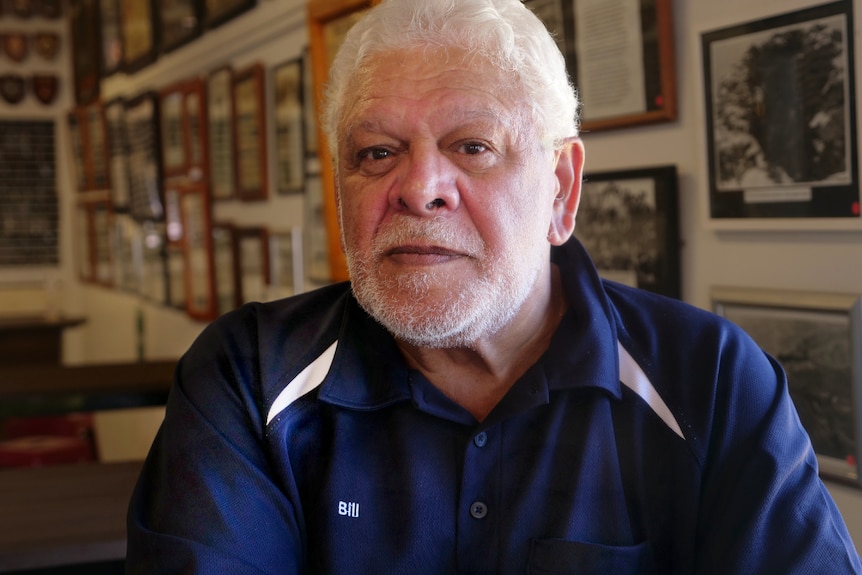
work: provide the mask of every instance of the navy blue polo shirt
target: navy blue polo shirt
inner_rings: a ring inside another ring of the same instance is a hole
[[[817,475],[816,459],[788,395],[782,370],[745,335],[723,319],[673,300],[600,280],[577,239],[554,251],[570,305],[547,350],[481,423],[405,364],[391,336],[358,306],[345,283],[278,302],[248,305],[213,322],[179,362],[165,420],[145,466],[129,509],[129,573],[413,573],[782,573],[858,573],[862,568],[839,513]]]

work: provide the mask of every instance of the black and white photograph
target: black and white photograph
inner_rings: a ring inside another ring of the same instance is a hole
[[[857,174],[851,1],[842,1],[702,34],[704,64],[711,203],[711,218],[859,218]]]
[[[861,376],[858,367],[860,348],[860,300],[859,295],[717,287],[711,293],[715,311],[741,327],[768,353],[780,362],[787,374],[789,389],[804,427],[808,433],[818,457],[822,475],[859,484],[858,396]]]
[[[577,217],[575,235],[589,252],[602,277],[672,297],[680,298],[680,266],[677,196],[677,178],[675,165],[589,174],[585,175]]]

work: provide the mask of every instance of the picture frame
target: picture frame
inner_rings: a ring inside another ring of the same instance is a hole
[[[716,313],[735,323],[749,334],[762,349],[780,362],[787,375],[789,390],[803,425],[811,438],[822,477],[861,487],[862,439],[860,432],[860,402],[862,387],[862,301],[858,294],[716,286],[711,289],[712,304]]]
[[[101,191],[108,190],[110,186],[107,132],[104,109],[99,100],[89,104],[75,107],[67,115],[67,120],[70,132],[72,152],[78,191]]]
[[[79,242],[78,261],[79,277],[83,282],[109,286],[113,284],[113,273],[112,234],[111,227],[113,223],[110,202],[106,197],[89,197],[80,201],[77,206],[77,231]]]
[[[273,121],[275,128],[275,139],[276,191],[284,195],[304,192],[306,166],[305,121],[303,79],[303,59],[299,57],[279,64],[272,69]]]
[[[69,129],[71,152],[77,192],[87,191],[89,179],[88,174],[90,168],[88,167],[84,142],[84,131],[86,127],[80,116],[79,110],[74,109],[67,114],[67,124]]]
[[[160,42],[160,52],[168,53],[186,44],[199,36],[203,28],[203,5],[201,0],[156,0],[157,12],[159,18]]]
[[[256,0],[205,0],[204,8],[205,14],[205,27],[209,29],[217,27],[247,11],[256,5]]]
[[[164,199],[162,186],[161,139],[160,129],[159,100],[155,92],[145,92],[127,100],[125,113],[127,130],[129,155],[129,182],[130,212],[137,220],[147,220],[164,221]]]
[[[79,106],[89,105],[100,98],[101,62],[101,56],[102,50],[99,17],[100,6],[97,0],[81,0],[77,2],[71,2],[69,8],[69,27],[72,51],[72,72],[75,103]]]
[[[223,314],[241,305],[241,272],[239,268],[240,262],[238,238],[236,228],[233,224],[226,222],[214,222],[212,225],[214,269],[215,273],[215,286],[218,314]]]
[[[240,278],[239,301],[243,303],[254,301],[265,302],[268,298],[268,287],[270,283],[270,264],[268,230],[262,226],[245,226],[236,228],[236,235],[238,248],[237,253],[239,262]]]
[[[204,79],[194,77],[174,84],[163,89],[160,93],[161,143],[163,172],[166,178],[180,177],[193,181],[201,181],[208,170],[208,147],[205,102],[206,96]]]
[[[270,231],[268,235],[269,239],[269,254],[270,258],[269,269],[269,275],[270,299],[278,299],[288,297],[304,291],[304,284],[303,241],[303,231],[301,227],[295,226],[288,230],[280,231]]]
[[[624,0],[614,3],[612,8],[600,0],[526,0],[525,4],[533,10],[557,38],[582,104],[581,129],[589,132],[673,121],[677,118],[676,72],[671,0]]]
[[[211,226],[211,215],[209,197],[206,186],[201,182],[185,185],[180,190],[180,205],[183,233],[182,243],[184,258],[185,282],[185,311],[191,318],[201,321],[210,321],[218,315],[218,301],[216,293],[213,251],[213,236]]]
[[[130,215],[114,212],[113,222],[112,251],[115,256],[114,260],[113,285],[116,289],[130,293],[139,293],[142,274],[142,251],[141,224],[133,219]]]
[[[854,22],[851,0],[839,1],[701,33],[708,163],[709,223],[717,229],[861,230],[855,103]]]
[[[101,77],[108,77],[121,70],[123,63],[123,44],[121,28],[121,16],[119,0],[99,0],[101,48]]]
[[[583,180],[575,234],[590,254],[597,269],[602,277],[675,298],[681,298],[678,181],[676,166],[663,165],[614,171],[587,173]]]
[[[307,6],[309,46],[312,73],[314,116],[319,119],[330,63],[348,30],[369,8],[378,3],[378,0],[342,0],[336,3],[329,0],[309,0]],[[349,279],[346,262],[346,258],[340,245],[340,236],[335,197],[335,183],[331,157],[319,122],[317,122],[317,153],[319,160],[323,224],[327,245],[324,251],[329,257],[329,268],[326,281],[344,281]]]
[[[130,207],[130,191],[129,152],[126,115],[126,103],[124,98],[118,97],[104,104],[104,110],[105,124],[108,137],[108,153],[109,175],[111,186],[111,200],[114,211],[118,213],[128,212]]]
[[[233,119],[233,98],[232,94],[233,72],[231,67],[224,66],[209,73],[206,80],[208,131],[208,146],[210,155],[209,176],[212,201],[235,199],[236,195],[235,158],[234,153],[235,149]]]
[[[161,148],[163,176],[167,178],[185,175],[188,162],[184,110],[184,93],[181,85],[176,84],[162,90],[159,95]]]
[[[142,267],[139,292],[143,298],[156,304],[168,306],[169,301],[168,282],[167,247],[165,223],[151,220],[141,221],[141,253]]]
[[[159,39],[158,21],[155,11],[155,0],[120,0],[120,26],[122,42],[122,68],[125,73],[132,74],[154,62],[157,58]]]
[[[239,199],[245,201],[265,201],[268,196],[267,144],[267,130],[265,114],[264,69],[262,64],[256,63],[234,73],[232,88],[235,155],[236,192]]]

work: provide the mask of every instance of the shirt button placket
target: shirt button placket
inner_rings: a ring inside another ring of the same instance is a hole
[[[475,572],[494,570],[499,555],[497,529],[499,518],[493,508],[499,500],[500,480],[502,474],[499,442],[500,436],[495,429],[492,433],[484,430],[467,437],[460,496],[460,508],[457,527],[458,539],[458,565],[461,570]]]

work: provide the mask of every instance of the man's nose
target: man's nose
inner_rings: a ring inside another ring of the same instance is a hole
[[[402,181],[393,188],[390,200],[396,209],[408,211],[417,216],[437,216],[443,209],[452,211],[458,208],[460,200],[457,184],[457,170],[443,153],[434,146],[426,145],[418,145],[411,148],[406,156],[407,163]]]

